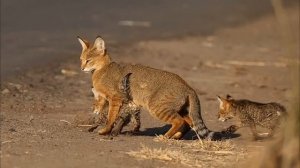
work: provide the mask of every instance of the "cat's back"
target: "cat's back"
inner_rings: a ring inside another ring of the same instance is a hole
[[[193,90],[182,78],[177,75],[173,73],[148,67],[141,65],[127,65],[125,68],[125,72],[128,73],[128,72],[132,73],[130,76],[130,89],[134,102],[138,105],[145,107],[149,107],[149,104],[153,104],[162,99],[168,99],[176,104],[176,103],[185,101],[187,97]]]
[[[237,107],[238,111],[244,115],[250,116],[251,118],[259,120],[264,118],[268,118],[268,117],[285,115],[286,114],[286,110],[285,107],[278,103],[273,102],[269,103],[264,103],[256,102],[244,99],[240,100],[236,100],[235,103]]]
[[[157,86],[180,87],[186,87],[190,88],[186,82],[179,76],[178,75],[171,72],[166,71],[153,68],[145,66],[138,64],[134,65],[130,65],[126,66],[127,70],[128,71],[132,72],[132,78],[136,78],[140,81],[147,82],[145,83],[152,84]]]

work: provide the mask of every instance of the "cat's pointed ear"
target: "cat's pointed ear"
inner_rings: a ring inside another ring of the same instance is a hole
[[[82,46],[82,50],[86,50],[89,46],[89,42],[85,40],[78,36],[77,37],[78,40]]]
[[[221,97],[217,95],[217,100],[219,101],[220,105],[220,107],[222,107],[224,103],[223,101],[225,100]]]
[[[97,36],[96,41],[95,39],[94,46],[92,46],[98,50],[96,51],[100,51],[99,52],[104,54],[105,52],[106,47],[105,49],[105,43],[103,39],[99,36]]]
[[[229,100],[233,100],[232,96],[231,96],[228,94],[227,93],[226,99]]]

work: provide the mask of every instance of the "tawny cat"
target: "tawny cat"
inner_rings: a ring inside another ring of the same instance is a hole
[[[140,65],[128,65],[130,64],[121,65],[112,61],[106,50],[104,41],[101,37],[97,37],[93,45],[91,47],[88,42],[78,37],[78,39],[82,46],[82,52],[80,57],[81,61],[81,70],[88,72],[92,72],[92,81],[95,93],[96,96],[99,102],[99,107],[101,110],[107,100],[109,104],[108,120],[106,126],[99,131],[99,134],[107,134],[111,132],[114,123],[117,117],[126,95],[118,89],[118,85],[126,74],[131,73],[130,80],[130,91],[134,104],[142,107],[149,111],[151,115],[162,121],[166,122],[172,125],[170,129],[165,135],[166,137],[179,139],[188,131],[191,126],[201,138],[214,138],[216,134],[208,129],[205,125],[202,119],[199,99],[195,91],[181,78],[177,75],[172,73],[144,66]]]
[[[243,99],[241,100],[237,100],[233,99],[230,95],[225,98],[218,96],[218,100],[220,104],[220,110],[218,114],[218,119],[223,122],[231,118],[235,117],[239,119],[239,123],[237,125],[233,125],[229,127],[227,132],[231,132],[231,133],[235,132],[238,128],[246,126],[250,127],[252,132],[255,139],[258,139],[272,136],[275,128],[279,125],[280,119],[286,115],[286,109],[281,105],[277,103],[267,103],[265,104]],[[257,125],[267,128],[270,130],[268,133],[258,133],[256,129]]]

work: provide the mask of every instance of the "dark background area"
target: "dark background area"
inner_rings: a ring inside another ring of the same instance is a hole
[[[80,1],[67,0],[61,1],[37,0],[17,1],[19,0],[1,0],[1,78],[5,79],[7,76],[32,67],[41,67],[49,63],[54,64],[72,56],[77,55],[80,48],[77,43],[76,36],[79,35],[85,38],[94,39],[97,34],[103,36],[110,45],[108,46],[116,46],[116,44],[125,44],[140,40],[163,38],[169,38],[198,35],[209,35],[222,28],[236,26],[268,14],[273,11],[270,1],[266,0],[204,0],[200,1],[192,0],[182,1],[178,0],[170,1],[163,0],[143,1],[136,0],[116,1],[117,0],[109,1],[100,0]],[[150,27],[138,26],[123,26],[118,23],[124,20],[148,22]]]

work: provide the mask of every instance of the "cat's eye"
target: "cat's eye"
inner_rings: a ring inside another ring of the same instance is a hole
[[[86,64],[87,63],[91,61],[91,59],[87,59],[89,60],[86,60]]]

